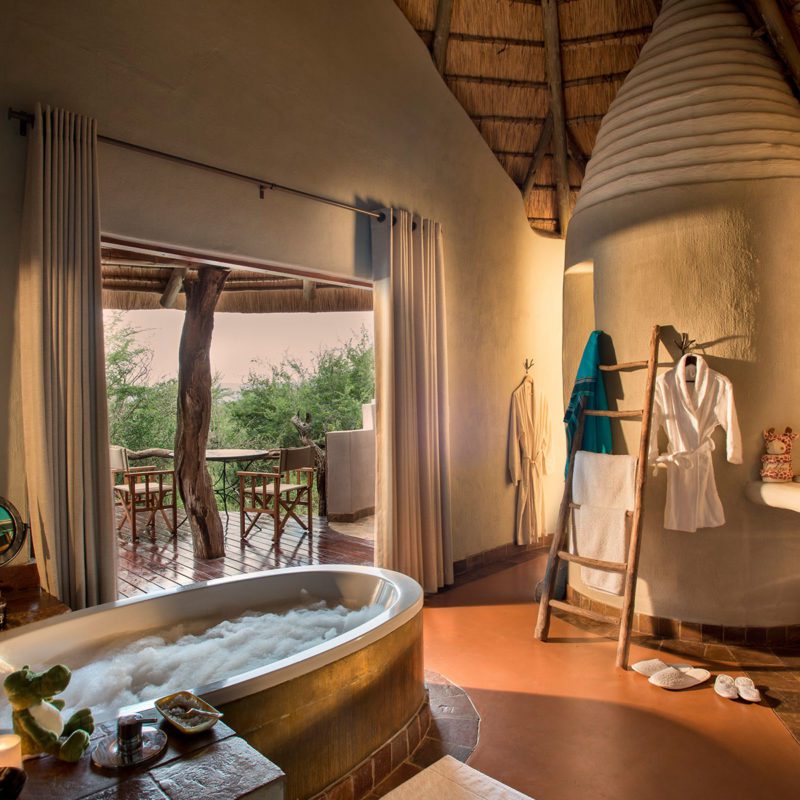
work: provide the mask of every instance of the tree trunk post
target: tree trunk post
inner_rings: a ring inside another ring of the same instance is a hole
[[[327,496],[326,479],[327,461],[326,450],[311,439],[311,415],[307,413],[304,422],[300,417],[299,412],[291,418],[291,422],[298,431],[303,445],[313,447],[315,455],[316,485],[318,496],[318,506],[319,516],[327,517]]]
[[[214,323],[214,311],[228,274],[227,270],[215,267],[203,267],[194,275],[185,278],[186,310],[179,348],[178,414],[175,444],[175,465],[177,482],[192,532],[194,556],[201,559],[215,559],[225,555],[223,526],[219,515],[211,478],[207,470],[205,457],[211,416],[211,384],[210,349]]]

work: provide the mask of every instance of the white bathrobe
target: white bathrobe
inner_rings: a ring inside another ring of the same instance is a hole
[[[509,471],[512,482],[518,486],[516,511],[515,542],[520,545],[533,543],[542,539],[545,534],[545,511],[543,485],[543,476],[546,472],[546,456],[550,440],[550,430],[548,408],[544,397],[534,390],[533,380],[527,377],[512,395],[509,431]]]
[[[724,511],[716,488],[712,458],[714,447],[712,435],[719,424],[727,433],[727,460],[736,464],[742,463],[741,438],[734,401],[732,385],[728,378],[710,369],[702,357],[698,356],[695,382],[687,381],[686,359],[688,354],[681,358],[676,367],[659,376],[656,381],[650,448],[650,463],[665,464],[667,469],[667,494],[664,525],[667,529],[694,532],[699,528],[722,526],[725,522]],[[658,456],[658,431],[663,425],[669,441],[667,454]]]

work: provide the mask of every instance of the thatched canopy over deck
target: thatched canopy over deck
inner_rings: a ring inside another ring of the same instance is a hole
[[[274,313],[368,311],[372,309],[372,293],[369,289],[338,285],[278,274],[267,270],[235,269],[230,271],[216,307],[216,312],[257,313]],[[186,298],[182,286],[184,276],[190,277],[202,266],[194,261],[128,252],[104,247],[102,253],[102,299],[104,308],[122,310],[159,309],[165,307],[185,310]],[[162,304],[172,278],[175,293],[172,302]]]
[[[439,71],[507,172],[523,193],[529,222],[536,230],[562,235],[582,182],[585,165],[591,155],[601,121],[626,76],[636,62],[660,8],[661,0],[394,0],[430,50]],[[739,0],[757,35],[766,39],[786,66],[787,75],[797,94],[800,69],[800,2],[796,0]],[[775,33],[769,10],[787,20],[790,42]]]

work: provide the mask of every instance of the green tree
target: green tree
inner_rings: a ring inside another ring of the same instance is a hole
[[[212,408],[209,448],[238,447],[257,448],[298,446],[301,441],[290,419],[294,413],[312,414],[314,440],[323,442],[326,431],[355,429],[361,427],[361,405],[374,397],[374,359],[372,345],[367,331],[363,327],[360,333],[340,345],[326,348],[317,353],[309,367],[287,356],[277,365],[267,364],[249,375],[237,397],[230,396],[215,375],[212,385]],[[116,313],[108,320],[105,327],[106,365],[110,442],[134,450],[173,447],[176,428],[178,381],[172,378],[154,381],[152,374],[153,349],[141,340],[143,331],[126,323],[122,313]]]
[[[299,435],[291,423],[292,414],[312,415],[312,437],[321,443],[327,431],[361,428],[361,405],[374,398],[374,358],[372,345],[366,330],[362,328],[360,333],[341,345],[324,349],[316,354],[309,368],[287,356],[278,365],[266,365],[265,371],[253,371],[243,386],[239,397],[225,402],[221,416],[225,418],[221,423],[230,446],[249,447],[286,447],[300,445]]]
[[[176,428],[177,380],[172,378],[151,383],[153,353],[152,348],[140,341],[142,331],[126,324],[121,313],[116,313],[105,325],[106,377],[109,417],[110,443],[134,450],[156,447],[172,449]]]

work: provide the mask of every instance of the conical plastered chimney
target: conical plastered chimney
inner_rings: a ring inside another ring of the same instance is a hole
[[[753,35],[747,19],[734,3],[716,0],[665,0],[652,34],[602,122],[574,213],[610,199],[662,187],[742,179],[800,177],[800,105],[792,94],[772,51]]]

